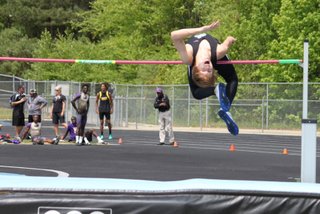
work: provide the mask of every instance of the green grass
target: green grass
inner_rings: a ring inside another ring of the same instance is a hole
[[[11,120],[12,118],[12,109],[8,108],[6,108],[0,107],[0,120]]]

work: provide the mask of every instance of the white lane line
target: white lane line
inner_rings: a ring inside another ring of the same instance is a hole
[[[24,167],[12,166],[0,165],[0,168],[6,168],[19,169],[30,170],[41,171],[45,171],[55,173],[59,176],[56,177],[69,177],[69,174],[65,172],[56,170],[49,169],[35,168]]]

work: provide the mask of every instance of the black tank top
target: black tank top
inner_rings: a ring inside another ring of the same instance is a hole
[[[109,91],[103,92],[101,91],[98,93],[100,102],[99,105],[99,112],[107,113],[110,112],[110,97],[111,95],[107,92]]]
[[[187,44],[189,44],[192,46],[193,50],[193,59],[192,64],[188,66],[188,77],[189,83],[191,87],[198,87],[194,82],[192,78],[192,71],[195,61],[196,56],[199,48],[199,44],[200,44],[202,40],[206,40],[209,42],[211,49],[211,61],[214,68],[216,69],[217,65],[217,55],[216,57],[217,46],[219,43],[219,41],[210,35],[204,33],[202,34],[195,35],[188,39]]]

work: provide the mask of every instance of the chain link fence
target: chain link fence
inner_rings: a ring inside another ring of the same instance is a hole
[[[170,100],[174,126],[177,127],[197,127],[201,130],[202,128],[225,127],[224,122],[218,117],[219,103],[215,96],[210,97],[202,100],[197,100],[192,97],[188,85],[132,85],[112,84],[114,103],[114,112],[112,115],[112,122],[114,127],[125,127],[132,126],[138,129],[142,126],[158,124],[158,112],[154,109],[153,105],[156,94],[154,88],[160,86],[168,96]],[[270,129],[301,129],[302,105],[302,83],[239,83],[237,95],[230,111],[235,120],[241,128],[259,129],[263,130]],[[9,98],[16,90],[19,85],[24,85],[27,93],[34,88],[38,91],[38,95],[42,96],[48,100],[48,105],[43,111],[43,120],[50,120],[50,110],[55,86],[62,85],[62,93],[67,97],[66,116],[69,120],[75,113],[70,102],[74,95],[80,91],[82,83],[77,82],[55,81],[41,81],[25,80],[14,76],[0,75],[0,120],[6,120],[11,121],[11,117],[12,111],[9,104]],[[320,107],[319,103],[320,91],[320,83],[309,83],[309,118],[320,119]],[[99,123],[98,116],[95,111],[96,94],[100,88],[100,84],[96,83],[90,83],[90,107],[88,119],[88,123],[97,127]],[[27,115],[27,107],[25,104],[25,109]]]

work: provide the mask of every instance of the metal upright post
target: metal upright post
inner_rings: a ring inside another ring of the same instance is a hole
[[[308,119],[308,69],[309,59],[308,52],[309,45],[308,40],[305,40],[304,43],[304,50],[303,67],[303,111],[302,118],[304,119]]]
[[[317,120],[313,119],[308,119],[308,73],[309,55],[308,57],[309,51],[308,52],[309,45],[308,40],[304,40],[304,48],[303,71],[303,103],[302,126],[301,149],[301,182],[305,182],[314,183],[316,182],[316,148],[317,126]]]
[[[129,108],[129,97],[128,99],[129,93],[129,87],[127,84],[126,92],[126,96],[125,100],[126,104],[126,110],[125,115],[126,113],[125,118],[126,116],[125,121],[125,127],[128,127],[128,118],[129,112],[128,114]]]

